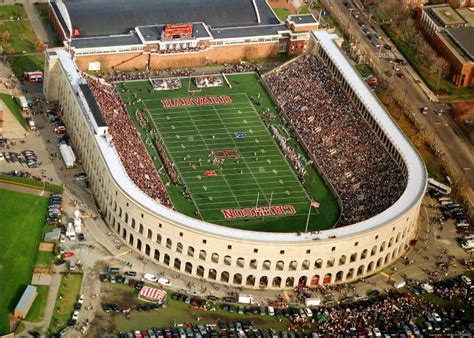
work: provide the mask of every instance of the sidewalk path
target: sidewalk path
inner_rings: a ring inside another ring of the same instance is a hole
[[[12,184],[13,183],[0,182],[0,189],[2,189],[14,191],[33,195],[40,196],[49,196],[49,192],[41,190],[41,189],[32,188],[20,185]]]
[[[43,43],[51,45],[54,43],[54,37],[52,33],[48,30],[46,30],[43,24],[38,12],[36,8],[32,3],[28,2],[24,2],[23,5],[30,21],[34,31],[38,37]]]

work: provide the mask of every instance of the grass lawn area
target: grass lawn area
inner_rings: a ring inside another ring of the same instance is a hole
[[[26,12],[22,4],[15,4],[13,5],[4,5],[0,6],[0,19],[8,19],[12,17],[14,18],[17,17],[21,17],[26,18],[27,16]]]
[[[18,76],[22,76],[25,72],[38,70],[42,71],[44,67],[44,59],[42,53],[35,53],[35,54],[12,56],[8,57],[13,72]]]
[[[372,74],[373,74],[373,70],[372,69],[369,65],[365,64],[356,64],[355,67],[359,73],[360,73],[363,78],[366,78]]]
[[[438,84],[437,78],[433,78],[429,71],[429,69],[418,60],[414,52],[406,42],[397,38],[396,33],[391,29],[388,26],[382,25],[382,28],[394,43],[399,50],[428,86],[433,91],[440,97],[440,100],[445,100],[447,101],[457,99],[474,99],[474,89],[470,88],[457,88],[452,82],[447,79],[442,78]]]
[[[279,20],[283,21],[287,19],[287,18],[290,14],[289,10],[285,8],[273,8],[273,9]]]
[[[13,183],[19,185],[26,186],[39,189],[40,190],[45,189],[43,190],[48,191],[54,193],[63,193],[63,187],[64,186],[48,182],[37,181],[37,180],[31,178],[27,178],[17,177],[6,175],[0,175],[0,181]]]
[[[134,309],[137,304],[142,303],[137,298],[137,291],[127,286],[128,285],[106,283],[101,285],[108,296],[104,302],[113,302],[124,308],[131,305],[132,310],[129,321],[120,313],[114,314],[110,313],[98,312],[94,326],[102,332],[103,328],[108,326],[117,332],[123,332],[133,330],[142,330],[154,327],[171,327],[177,324],[189,323],[198,324],[214,324],[218,321],[238,322],[239,321],[254,321],[259,329],[266,329],[273,328],[279,331],[283,331],[287,329],[288,322],[286,319],[280,324],[275,316],[249,315],[227,312],[220,309],[214,311],[192,310],[189,304],[179,301],[174,301],[170,299],[170,293],[168,293],[168,307],[149,312],[139,312]]]
[[[24,319],[27,321],[34,322],[38,322],[42,320],[43,320],[44,312],[47,301],[49,290],[49,286],[45,285],[36,285],[38,293],[38,294],[26,318]]]
[[[304,5],[300,7],[298,11],[298,14],[311,14],[311,12],[307,5]]]
[[[47,210],[48,199],[45,197],[41,197],[0,189],[0,218],[1,222],[0,231],[0,323],[0,334],[5,334],[9,331],[8,313],[13,310],[27,285],[31,282],[32,270],[37,257],[39,241],[40,241]]]
[[[285,158],[260,116],[267,108],[274,111],[275,107],[254,73],[227,76],[233,88],[225,85],[220,87],[203,89],[193,96],[227,95],[230,101],[225,104],[218,103],[185,107],[165,107],[162,101],[191,97],[188,88],[197,89],[192,79],[182,78],[182,89],[149,93],[149,82],[129,82],[118,86],[127,88],[122,93],[125,102],[132,102],[136,93],[142,101],[127,106],[131,117],[136,122],[135,110],[147,111],[149,124],[155,130],[169,158],[175,165],[180,181],[185,184],[190,195],[189,199],[177,198],[175,191],[170,191],[173,200],[177,200],[175,207],[180,211],[190,213],[190,206],[181,209],[187,204],[195,207],[196,216],[210,222],[242,229],[276,232],[289,232],[304,231],[311,198],[321,202],[320,210],[312,210],[308,229],[317,230],[331,227],[337,220],[339,209],[337,202],[316,171],[310,165],[303,184]],[[253,216],[228,217],[223,210],[238,209],[270,206],[292,206],[294,212],[284,216],[280,214],[264,218]],[[237,159],[223,156],[224,162],[217,164],[212,161],[224,150],[236,152]],[[282,128],[276,112],[270,118],[273,126],[287,137],[287,131]],[[205,172],[213,169],[215,175],[206,177]],[[146,141],[146,133],[141,133]],[[295,143],[293,149],[300,147]]]
[[[26,121],[21,110],[16,101],[11,95],[3,93],[0,93],[0,98],[3,102],[9,109],[26,131],[27,127]]]
[[[42,53],[38,53],[36,48],[37,38],[35,33],[29,20],[25,19],[18,21],[4,21],[0,26],[0,35],[7,31],[10,33],[10,39],[6,42],[2,42],[2,46],[6,54],[9,55],[9,60],[13,71],[17,76],[21,76],[26,71],[43,70],[43,58]],[[24,11],[23,7],[17,6],[0,6],[0,8],[9,7],[14,7],[7,12],[10,12],[18,8]],[[26,17],[26,13],[22,16]]]
[[[45,268],[49,269],[51,267],[52,261],[54,258],[53,254],[52,252],[40,251],[38,253],[37,261],[36,259],[35,267],[41,268]]]
[[[82,273],[67,273],[62,276],[61,283],[58,293],[58,297],[56,301],[54,310],[49,327],[49,333],[52,334],[57,333],[63,329],[71,318],[74,310],[74,306],[77,301],[80,291],[83,277]]]

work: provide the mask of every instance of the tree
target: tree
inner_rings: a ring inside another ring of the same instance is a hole
[[[3,44],[8,44],[9,41],[11,37],[10,33],[7,31],[6,31],[2,33],[2,40]]]
[[[35,46],[35,47],[38,53],[39,52],[43,52],[45,49],[45,44],[39,39],[37,39]]]
[[[436,87],[439,91],[439,86],[441,78],[443,78],[447,76],[449,71],[450,66],[448,62],[445,58],[441,57],[435,57],[432,63],[432,64],[431,68],[433,73],[437,78],[437,82]]]

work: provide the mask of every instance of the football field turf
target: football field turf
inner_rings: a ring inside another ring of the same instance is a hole
[[[182,86],[181,90],[149,92],[150,84],[146,82],[127,82],[126,87],[129,92],[122,93],[125,102],[129,102],[133,96],[142,100],[139,104],[129,105],[128,109],[133,119],[136,109],[147,110],[151,127],[158,133],[150,135],[159,139],[189,193],[196,217],[211,222],[242,229],[283,232],[304,231],[309,210],[311,212],[309,230],[328,228],[336,222],[339,211],[336,200],[321,180],[317,186],[317,194],[308,193],[259,116],[259,112],[265,107],[273,108],[271,101],[253,74],[227,76],[233,87],[225,86],[214,88],[208,88],[189,93],[188,88],[196,90],[195,86],[189,84],[189,78],[181,79]],[[178,98],[190,98],[215,96],[226,95],[232,102],[188,106],[166,107],[162,100]],[[229,215],[235,215],[232,210],[272,206],[285,215],[238,217],[229,219]],[[319,210],[308,208],[313,198],[322,204]],[[146,141],[149,136],[142,133]]]

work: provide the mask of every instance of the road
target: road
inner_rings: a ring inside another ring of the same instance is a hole
[[[397,58],[404,59],[390,40],[385,34],[378,24],[368,20],[368,13],[363,12],[351,1],[348,6],[343,4],[349,0],[325,0],[324,3],[332,14],[350,34],[361,52],[369,57],[368,63],[383,73],[391,75],[395,87],[404,88],[407,96],[408,109],[414,116],[417,122],[435,144],[442,158],[454,172],[459,179],[457,183],[466,188],[472,206],[474,202],[474,176],[471,172],[474,168],[473,146],[461,131],[459,126],[449,117],[444,115],[440,116],[436,115],[433,110],[439,108],[439,104],[432,102],[427,95],[431,95],[429,89],[422,90],[423,83],[419,84],[420,79],[414,70],[408,65],[399,71],[405,75],[404,80],[395,75],[392,64],[386,59],[379,57],[383,49],[384,54],[390,54]],[[383,48],[376,48],[362,30],[362,24],[371,31],[375,31],[381,38],[382,43],[391,46],[391,52]],[[422,115],[420,107],[429,107],[428,114]],[[359,13],[358,19],[354,17],[353,12]]]

